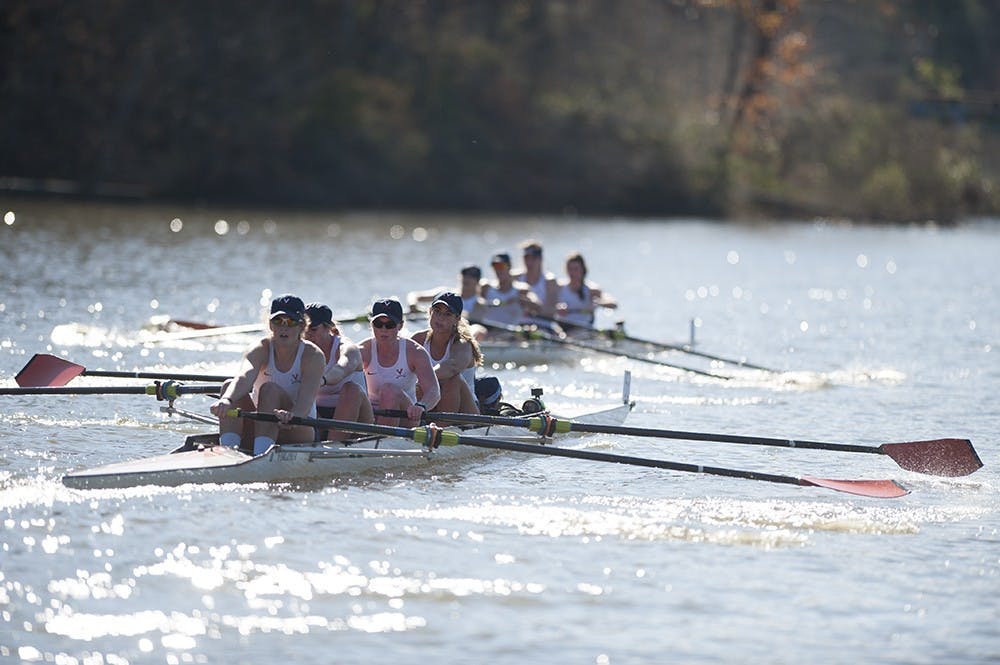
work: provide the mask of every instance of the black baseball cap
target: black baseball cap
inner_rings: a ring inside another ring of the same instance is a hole
[[[431,304],[431,308],[440,303],[446,305],[451,312],[457,316],[461,316],[464,304],[462,298],[453,292],[442,292],[436,296]]]
[[[402,323],[403,319],[403,314],[402,307],[399,301],[394,299],[380,299],[373,303],[371,311],[370,320],[373,320],[381,316],[386,316],[394,321],[398,325]]]
[[[270,311],[270,318],[272,319],[278,316],[287,316],[295,320],[300,322],[304,319],[305,307],[302,300],[295,295],[285,294],[272,300]]]
[[[324,324],[329,325],[333,324],[332,310],[326,305],[319,303],[310,303],[305,308],[305,314],[311,326]]]

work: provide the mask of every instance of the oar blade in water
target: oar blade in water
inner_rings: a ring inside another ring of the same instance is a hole
[[[903,469],[920,473],[942,476],[955,477],[969,475],[984,465],[968,439],[947,438],[933,440],[898,443],[889,443],[881,445],[879,449],[894,460]]]
[[[827,479],[808,476],[802,476],[799,481],[804,485],[811,485],[851,494],[873,498],[897,498],[905,495],[910,492],[894,481],[890,480],[845,480]]]
[[[24,387],[43,387],[48,386],[53,387],[66,386],[72,379],[85,372],[85,367],[50,354],[35,354],[16,376],[15,380],[18,385]]]

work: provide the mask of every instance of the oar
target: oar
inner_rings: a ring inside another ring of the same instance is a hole
[[[673,368],[717,379],[730,380],[730,376],[715,373],[653,359],[612,349],[608,349],[578,341],[562,338],[552,334],[522,326],[513,326],[485,320],[479,320],[472,323],[478,323],[489,329],[501,330],[517,335],[528,340],[542,340],[569,347],[581,349],[597,353],[602,353],[626,358],[651,364]]]
[[[469,436],[432,427],[405,428],[365,424],[331,419],[293,417],[288,420],[291,424],[311,426],[318,428],[386,435],[409,439],[419,444],[434,447],[441,445],[467,445],[484,448],[606,462],[746,479],[805,486],[815,486],[872,498],[893,498],[906,495],[909,491],[892,480],[844,480],[826,479],[809,476],[796,477],[682,463],[583,450],[563,448],[509,441],[490,437]],[[233,410],[233,415],[274,422],[278,420],[274,414]]]
[[[155,335],[142,341],[154,343],[178,341],[216,336],[261,332],[266,329],[266,322],[257,323],[223,326],[177,332],[173,333],[165,332]]]
[[[549,317],[536,316],[541,319],[554,322],[564,327],[570,327],[583,330],[615,340],[623,340],[667,350],[674,351],[753,369],[770,372],[776,372],[776,370],[751,363],[744,358],[736,359],[728,358],[696,350],[688,344],[679,345],[639,338],[626,334],[622,329],[604,329],[584,324],[571,322]]]
[[[548,436],[557,433],[580,432],[699,441],[825,450],[842,452],[880,454],[889,456],[903,469],[925,474],[952,477],[968,475],[982,467],[982,463],[970,440],[953,438],[883,444],[877,447],[861,445],[708,433],[594,424],[540,417],[516,418],[445,412],[430,412],[423,415],[426,420],[463,423],[497,424],[524,428]]]
[[[54,386],[64,386],[77,376],[92,376],[126,378],[188,380],[197,381],[224,381],[232,377],[226,376],[167,372],[140,372],[89,370],[82,365],[67,360],[50,354],[35,354],[17,374],[15,380],[19,386],[31,387]]]
[[[171,400],[185,394],[218,394],[221,390],[221,386],[216,385],[194,386],[186,386],[170,381],[146,386],[105,386],[71,387],[62,386],[52,387],[34,387],[0,388],[0,395],[89,395],[112,394],[130,395],[134,394],[155,396],[161,400]]]

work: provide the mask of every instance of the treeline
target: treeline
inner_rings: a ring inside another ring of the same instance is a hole
[[[171,2],[7,0],[0,10],[0,188],[203,202],[365,208],[484,210],[646,215],[816,215],[895,220],[955,218],[1000,212],[1000,69],[1000,5],[989,0],[844,2],[793,0],[532,0]]]

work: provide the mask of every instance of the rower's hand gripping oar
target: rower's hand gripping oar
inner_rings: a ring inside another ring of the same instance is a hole
[[[35,354],[14,378],[17,383],[21,387],[65,386],[74,378],[81,375],[90,376],[125,378],[206,381],[227,381],[231,376],[210,375],[175,372],[141,372],[90,370],[84,366],[50,354]]]
[[[837,451],[842,452],[880,454],[889,456],[903,469],[925,474],[952,477],[968,475],[982,467],[982,462],[969,440],[952,438],[885,444],[874,446],[733,435],[582,423],[545,416],[522,418],[499,417],[471,414],[437,412],[427,412],[424,419],[456,423],[497,424],[524,428],[544,436],[572,432],[597,433],[685,440]]]
[[[529,340],[542,340],[574,348],[621,357],[656,365],[663,366],[717,379],[730,380],[732,377],[650,358],[613,349],[608,349],[578,341],[564,338],[525,326],[513,326],[485,320],[470,321],[471,323],[478,323],[489,329],[505,331],[522,337]]]
[[[894,498],[906,495],[909,491],[892,480],[846,480],[826,479],[809,476],[796,477],[672,462],[664,460],[626,456],[593,451],[563,448],[510,441],[489,437],[469,436],[431,426],[420,427],[412,429],[359,423],[331,419],[291,417],[288,424],[304,425],[318,428],[386,435],[409,439],[431,448],[441,445],[467,445],[484,448],[606,462],[746,479],[805,486],[815,486],[872,498]],[[235,409],[229,412],[233,416],[273,422],[279,419],[273,414],[243,411]]]

